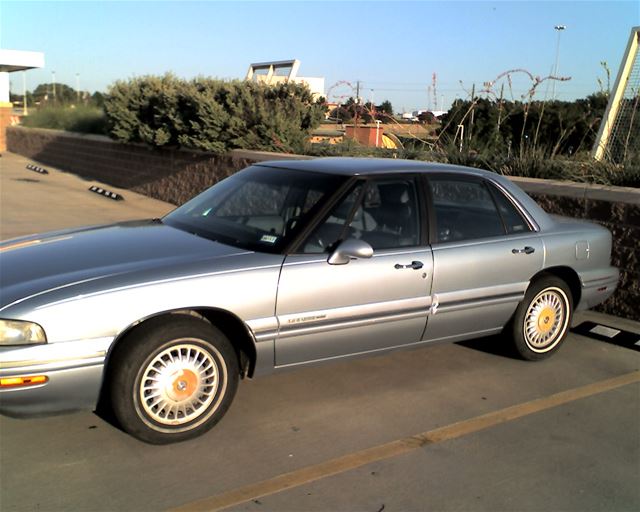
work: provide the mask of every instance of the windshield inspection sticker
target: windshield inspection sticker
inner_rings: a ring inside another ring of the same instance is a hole
[[[274,235],[263,235],[260,240],[262,242],[273,244],[277,241],[278,237]]]

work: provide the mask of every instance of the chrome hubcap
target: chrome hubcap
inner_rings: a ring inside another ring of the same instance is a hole
[[[139,389],[140,404],[148,416],[158,423],[166,425],[182,425],[195,419],[205,412],[216,396],[220,383],[219,369],[214,355],[201,346],[189,343],[182,343],[163,350],[156,355],[143,371]]]
[[[562,337],[566,329],[568,320],[567,313],[568,299],[562,290],[554,287],[543,290],[531,301],[524,320],[524,332],[525,340],[530,349],[536,352],[544,352],[553,348]]]

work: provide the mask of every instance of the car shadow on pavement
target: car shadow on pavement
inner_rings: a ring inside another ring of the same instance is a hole
[[[111,397],[108,389],[102,389],[96,408],[93,412],[96,415],[102,420],[119,430],[125,432],[114,413],[111,403]]]
[[[511,342],[506,334],[503,333],[495,335],[458,342],[455,344],[457,345],[472,349],[480,352],[512,359],[521,359],[517,354]]]

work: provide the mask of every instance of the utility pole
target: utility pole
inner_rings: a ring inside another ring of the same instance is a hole
[[[501,85],[498,113],[497,128],[498,132],[499,132],[501,124],[502,119],[503,101],[504,85],[504,81]]]
[[[357,141],[358,117],[359,112],[360,96],[360,83],[359,79],[356,83],[356,91],[355,108],[355,112],[354,133]]]
[[[559,58],[560,38],[562,31],[566,30],[566,25],[557,25],[553,28],[557,31],[557,36],[556,53],[554,69],[553,76],[557,77],[559,70]],[[555,95],[556,81],[554,78],[552,88],[552,100],[555,101]]]
[[[79,78],[79,73],[76,73],[76,91],[77,103],[79,106],[80,102],[80,97]]]
[[[475,106],[474,102],[475,100],[475,82],[472,87],[471,100],[471,113],[469,125],[469,130],[468,137],[469,141],[471,141],[473,129],[474,122]]]
[[[437,91],[437,77],[436,72],[433,72],[432,77],[432,86],[433,96],[434,100],[435,110],[438,110],[437,105],[438,100]]]

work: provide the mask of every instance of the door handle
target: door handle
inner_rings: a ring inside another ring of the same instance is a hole
[[[420,269],[423,267],[423,263],[419,261],[412,261],[410,265],[395,264],[394,267],[396,269],[409,269],[407,268],[416,269]]]
[[[534,247],[527,246],[521,249],[515,249],[517,248],[512,249],[512,253],[515,254],[531,254],[535,252],[535,251]]]

